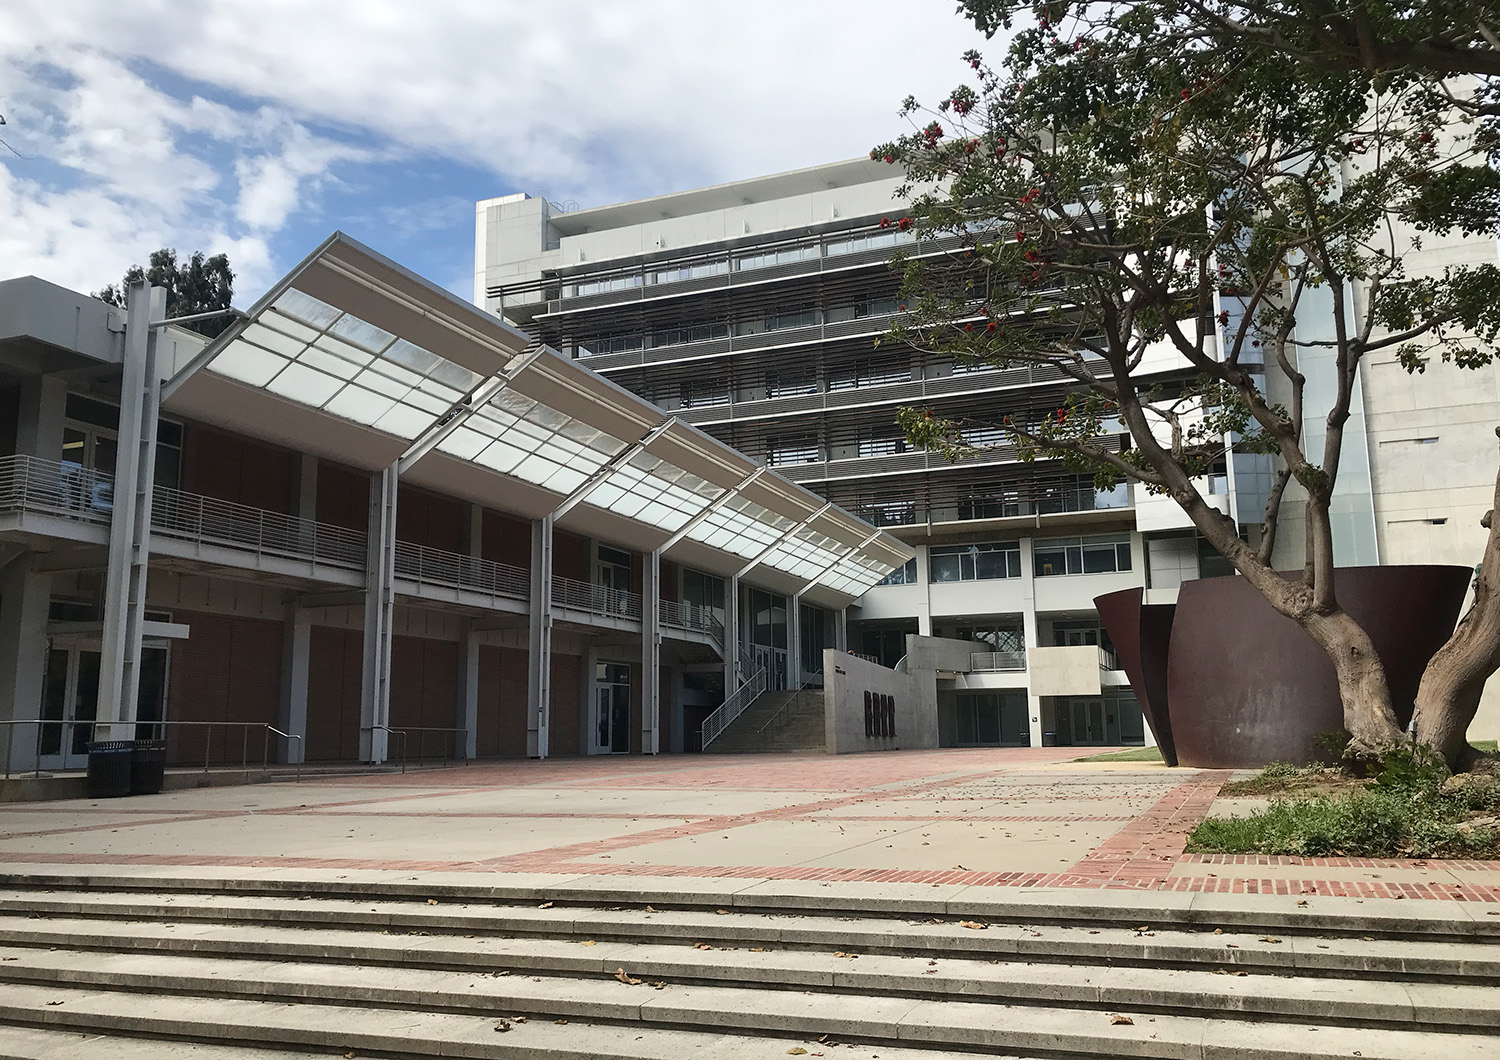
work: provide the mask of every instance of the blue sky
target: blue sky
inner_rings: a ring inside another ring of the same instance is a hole
[[[980,41],[949,0],[771,0],[734,4],[703,0],[532,0],[364,0],[355,4],[325,0],[10,0],[0,7],[0,132],[14,151],[0,153],[0,276],[34,273],[75,289],[97,289],[160,246],[228,253],[239,276],[236,301],[245,305],[334,229],[342,229],[464,297],[472,295],[474,201],[520,191],[591,206],[851,157],[900,131],[896,108],[908,92],[934,99],[966,73],[957,56]]]

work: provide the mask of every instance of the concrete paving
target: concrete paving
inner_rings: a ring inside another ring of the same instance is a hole
[[[1206,815],[1241,801],[1215,799],[1226,774],[1141,763],[1076,763],[1076,748],[946,750],[816,758],[802,755],[617,757],[493,762],[406,774],[336,775],[238,787],[211,787],[120,799],[0,805],[0,861],[7,869],[44,872],[219,875],[229,878],[434,878],[433,873],[588,890],[712,892],[731,879],[736,889],[801,889],[858,897],[865,892],[925,894],[933,900],[968,889],[1075,889],[1270,895],[1285,903],[1318,898],[1475,901],[1500,905],[1500,863],[1190,856],[1182,853],[1185,836]]]

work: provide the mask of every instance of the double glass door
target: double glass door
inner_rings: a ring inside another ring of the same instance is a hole
[[[1072,744],[1103,744],[1115,742],[1109,739],[1103,699],[1072,699],[1071,704]]]
[[[44,677],[39,745],[40,768],[55,770],[85,769],[88,745],[93,739],[101,672],[101,653],[97,640],[72,640],[54,638],[48,649]],[[151,737],[159,727],[151,724],[165,717],[168,651],[164,645],[143,646],[137,712],[137,736]]]
[[[630,748],[631,707],[630,665],[615,663],[597,663],[594,686],[595,714],[595,737],[594,754],[618,753],[628,753]]]

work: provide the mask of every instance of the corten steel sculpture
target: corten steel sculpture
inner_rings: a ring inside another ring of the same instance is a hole
[[[1276,612],[1248,582],[1236,576],[1184,582],[1175,605],[1144,605],[1140,588],[1099,596],[1094,602],[1167,764],[1212,768],[1260,767],[1274,760],[1305,764],[1321,758],[1315,739],[1321,733],[1343,731],[1343,713],[1332,665],[1327,656],[1297,624]],[[1339,603],[1369,633],[1384,665],[1398,719],[1407,725],[1423,669],[1454,628],[1473,571],[1457,566],[1383,566],[1339,569]]]

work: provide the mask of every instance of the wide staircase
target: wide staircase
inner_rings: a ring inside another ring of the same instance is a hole
[[[801,1055],[892,1060],[953,1060],[980,1055],[1285,1060],[1355,1056],[1370,1060],[1493,1060],[1500,1031],[1500,920],[1473,903],[1351,901],[1206,895],[971,888],[957,896],[793,888],[778,895],[746,882],[705,881],[687,890],[620,889],[608,879],[547,889],[532,881],[507,885],[196,879],[186,874],[173,878],[0,877],[0,1056],[39,1060],[216,1060],[327,1056],[713,1060]]]
[[[763,693],[706,749],[708,753],[823,752],[826,746],[824,691],[820,688]]]

